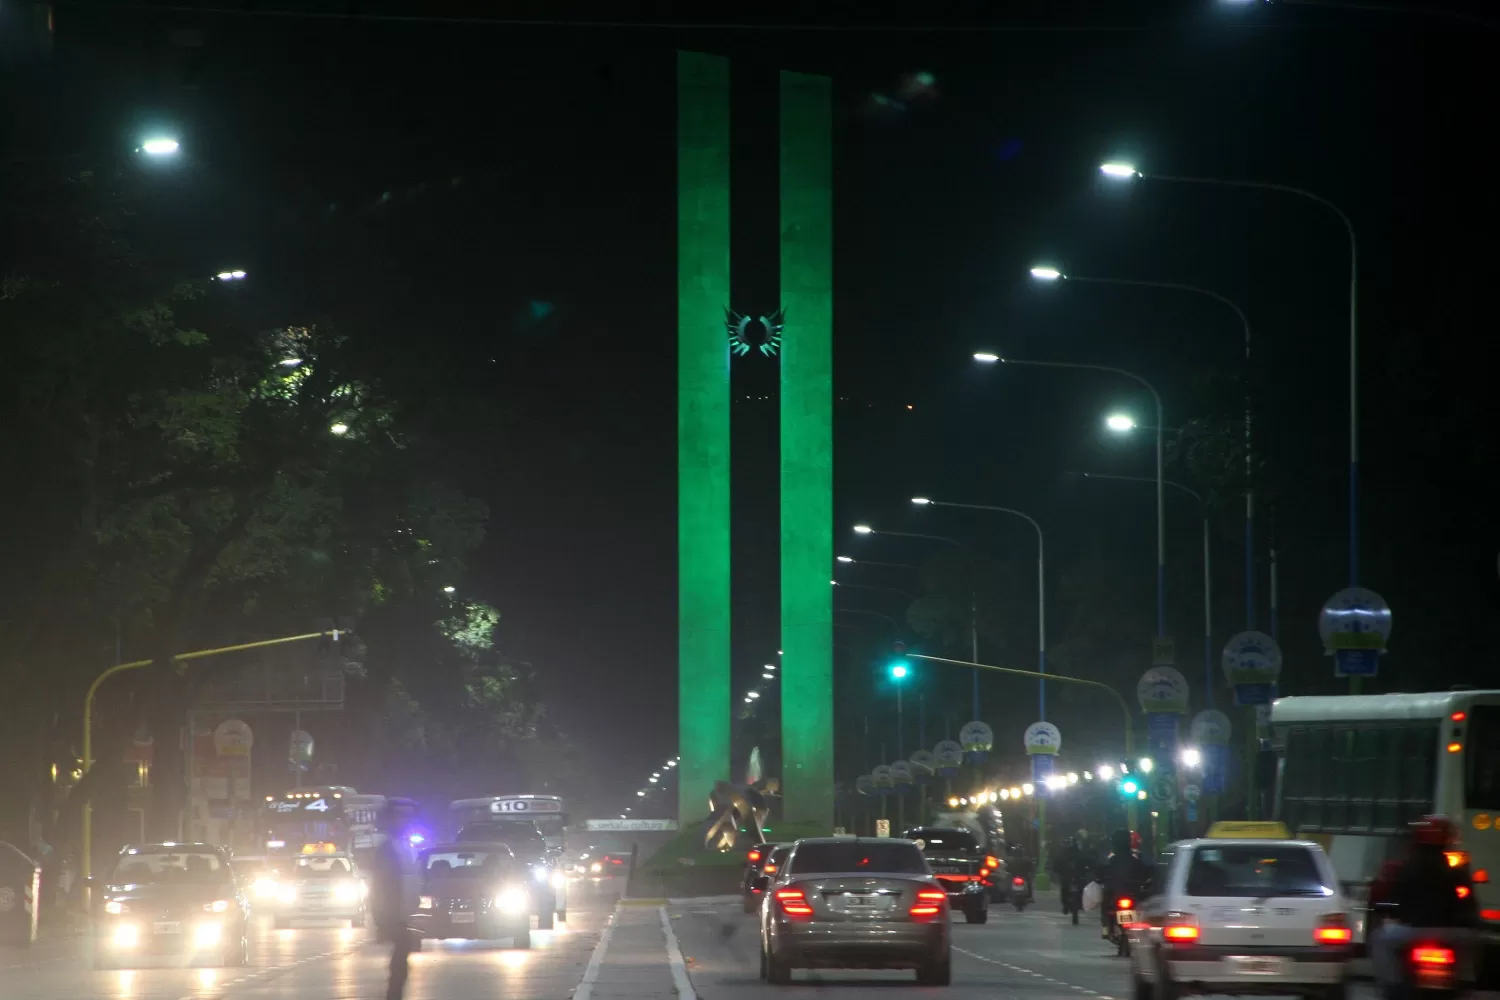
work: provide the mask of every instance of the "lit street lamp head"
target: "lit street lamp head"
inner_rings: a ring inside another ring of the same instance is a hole
[[[219,271],[215,276],[218,281],[232,281],[243,280],[246,276],[246,272],[242,270]]]
[[[987,352],[977,352],[972,355],[975,361],[989,364],[1001,362],[1001,356],[995,353]]]
[[[873,534],[874,529],[868,525],[861,524],[853,526],[853,529],[856,534],[865,535]]]
[[[1112,414],[1107,417],[1105,422],[1108,429],[1117,433],[1127,433],[1134,430],[1138,425],[1133,418],[1125,414]]]
[[[930,498],[922,497],[912,497],[911,502],[915,505],[930,505],[932,502]]]
[[[845,555],[839,555],[835,557],[838,562],[847,564],[855,561],[853,558]]]
[[[1046,281],[1055,281],[1064,277],[1061,271],[1056,268],[1048,266],[1037,266],[1031,268],[1029,272],[1033,278]]]
[[[1131,164],[1117,161],[1102,163],[1099,169],[1106,176],[1117,179],[1131,179],[1143,175]]]
[[[147,155],[157,157],[175,155],[179,150],[179,144],[177,140],[167,137],[152,137],[144,141],[139,150]]]
[[[341,436],[347,434],[349,429],[348,425],[344,423],[336,423],[330,426],[330,432],[337,436]]]

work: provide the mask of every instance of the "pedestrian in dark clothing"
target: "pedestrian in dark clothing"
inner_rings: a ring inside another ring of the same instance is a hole
[[[404,819],[395,807],[388,805],[380,818],[384,836],[377,846],[371,865],[370,904],[378,941],[390,943],[392,948],[386,1000],[402,1000],[409,970],[409,955],[418,943],[407,923],[411,908],[408,904],[408,886],[412,879],[411,872],[410,850],[407,842]]]

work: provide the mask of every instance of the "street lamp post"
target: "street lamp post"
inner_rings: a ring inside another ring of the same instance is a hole
[[[1104,163],[1099,169],[1107,176],[1121,180],[1140,179],[1209,186],[1262,190],[1294,195],[1321,205],[1336,215],[1345,228],[1349,246],[1348,316],[1349,320],[1348,350],[1349,453],[1348,464],[1349,496],[1349,537],[1348,570],[1349,586],[1358,586],[1360,565],[1359,534],[1359,452],[1358,371],[1358,246],[1356,232],[1348,215],[1332,201],[1308,190],[1280,183],[1144,173],[1127,163]],[[1351,683],[1357,690],[1359,678],[1351,678]]]
[[[1162,400],[1154,385],[1144,378],[1125,369],[1095,364],[1012,359],[990,352],[976,352],[972,357],[982,363],[1000,363],[1052,368],[1098,371],[1122,376],[1144,386],[1151,394],[1154,401],[1156,413],[1157,556],[1156,577],[1157,604],[1156,633],[1158,637],[1165,637],[1165,579],[1164,480],[1163,476],[1164,454],[1164,417]]]
[[[970,548],[951,538],[921,533],[879,530],[864,524],[854,525],[854,533],[862,535],[877,535],[905,538],[912,538],[938,542],[949,545],[973,557]],[[977,591],[971,585],[970,622],[971,656],[974,660],[978,661],[977,600]],[[980,713],[979,684],[977,672],[973,678],[971,698],[973,718],[978,720]]]
[[[1166,481],[1165,485],[1175,488],[1194,498],[1199,504],[1202,517],[1204,634],[1204,681],[1208,708],[1214,708],[1213,656],[1212,643],[1212,593],[1210,528],[1207,504],[1200,494],[1185,485],[1172,481]],[[1083,473],[1084,478],[1092,479],[1147,483],[1153,482],[1151,478],[1144,477]]]
[[[1244,570],[1247,631],[1256,627],[1256,571],[1254,551],[1254,509],[1252,429],[1252,330],[1246,314],[1235,302],[1214,291],[1185,283],[1077,275],[1042,267],[1032,269],[1033,276],[1043,280],[1062,280],[1098,284],[1185,292],[1212,299],[1233,311],[1242,329],[1245,370],[1245,400],[1243,436],[1245,456],[1244,523]]]
[[[985,511],[1006,514],[1021,518],[1028,522],[1035,531],[1037,542],[1038,637],[1038,673],[1044,676],[1039,682],[1039,720],[1046,720],[1046,693],[1045,572],[1045,555],[1043,530],[1035,519],[1021,511],[1006,507],[939,501],[924,497],[912,498],[912,503],[919,506],[932,506]]]

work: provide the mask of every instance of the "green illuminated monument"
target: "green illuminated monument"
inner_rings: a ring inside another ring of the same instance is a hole
[[[723,58],[684,52],[678,54],[678,256],[679,728],[679,816],[685,827],[705,815],[715,781],[730,778],[730,411],[729,344],[724,331],[724,311],[730,299],[730,175],[729,66]]]
[[[735,349],[752,359],[780,355],[781,619],[784,819],[829,828],[833,820],[832,593],[828,583],[832,557],[832,239],[831,83],[827,78],[782,72],[780,80],[780,277],[783,312],[762,324],[781,341],[758,353]],[[730,364],[732,331],[726,332],[725,318],[739,316],[731,308],[729,66],[723,57],[678,53],[679,697],[679,815],[684,824],[701,819],[715,781],[730,777]]]

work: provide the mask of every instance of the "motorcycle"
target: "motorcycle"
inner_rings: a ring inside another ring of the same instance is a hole
[[[1071,916],[1071,921],[1076,926],[1079,922],[1080,914],[1083,908],[1082,898],[1083,894],[1083,886],[1075,880],[1071,882],[1065,882],[1060,891],[1060,896],[1062,911],[1065,916]]]
[[[1451,945],[1432,939],[1403,947],[1399,969],[1403,981],[1381,984],[1380,989],[1385,1000],[1411,1000],[1418,997],[1422,1000],[1455,1000],[1473,988],[1463,970],[1459,954]]]
[[[1128,930],[1136,921],[1135,900],[1129,897],[1119,897],[1114,902],[1111,912],[1111,920],[1106,931],[1107,938],[1116,948],[1116,955],[1123,957],[1130,956],[1130,942]]]
[[[1032,886],[1029,879],[1019,874],[1011,878],[1011,899],[1017,911],[1023,911],[1032,901]]]

